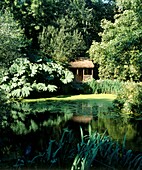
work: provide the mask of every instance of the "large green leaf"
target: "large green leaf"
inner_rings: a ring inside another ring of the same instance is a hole
[[[47,91],[47,89],[48,89],[44,83],[33,83],[32,86],[33,89],[39,91]]]
[[[74,77],[73,73],[67,70],[64,72],[64,75],[61,79],[61,81],[65,84],[70,83],[72,81]]]
[[[48,85],[47,87],[50,93],[51,92],[52,92],[56,91],[57,87],[58,86],[52,85]]]
[[[17,58],[13,63],[8,71],[3,76],[0,88],[4,90],[7,94],[8,95],[15,98],[22,98],[30,96],[30,95],[33,90],[37,92],[37,93],[45,91],[49,92],[53,92],[57,90],[57,86],[62,86],[62,84],[66,84],[72,81],[73,77],[73,75],[70,71],[66,69],[60,64],[58,64],[52,61],[48,60],[46,62],[42,60],[41,61],[40,63],[33,63],[26,59],[21,58]]]
[[[38,70],[38,65],[36,64],[31,64],[29,65],[31,72],[30,76],[33,77],[37,74]]]
[[[31,94],[30,93],[33,89],[32,88],[28,86],[24,86],[21,90],[21,96],[23,97],[27,97]]]
[[[11,92],[12,97],[16,97],[17,98],[21,97],[21,89],[16,89]]]

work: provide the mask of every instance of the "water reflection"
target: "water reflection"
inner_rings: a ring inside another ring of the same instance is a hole
[[[115,140],[120,141],[118,142],[123,143],[124,139],[125,135],[126,137],[126,147],[129,149],[133,149],[131,150],[142,152],[142,132],[140,127],[142,122],[134,120],[128,119],[127,122],[123,121],[123,118],[119,118],[115,119],[111,118],[102,118],[97,117],[99,118],[93,120],[92,123],[92,127],[95,132],[96,130],[100,133],[102,133],[107,129],[107,134]]]
[[[86,101],[83,102],[79,104],[80,106],[78,110],[73,116],[72,120],[79,123],[90,123],[92,128],[92,131],[97,131],[100,133],[104,133],[104,131],[107,131],[107,135],[109,135],[113,139],[120,142],[121,143],[123,143],[125,139],[123,138],[126,138],[125,144],[127,148],[137,152],[142,152],[142,121],[141,119],[137,120],[127,115],[121,115],[113,113],[109,109],[108,105],[103,105],[103,103],[101,103],[97,104],[92,102]]]
[[[59,140],[62,134],[63,129],[68,127],[73,130],[76,134],[77,139],[80,133],[79,128],[80,125],[86,129],[88,124],[91,124],[92,131],[98,131],[99,133],[103,133],[107,130],[107,134],[115,140],[117,140],[122,143],[125,135],[126,135],[126,144],[127,148],[136,151],[142,152],[142,124],[141,120],[135,120],[128,117],[117,115],[113,113],[108,109],[109,103],[105,103],[101,102],[97,103],[91,100],[79,101],[52,101],[40,102],[22,103],[16,102],[10,105],[11,109],[10,112],[3,116],[1,122],[2,127],[1,131],[0,142],[0,153],[6,156],[15,149],[15,158],[22,154],[26,153],[28,147],[37,152],[41,151],[46,148],[50,140]],[[22,152],[19,148],[23,148]]]
[[[41,130],[43,127],[58,126],[61,124],[59,123],[69,120],[72,116],[73,115],[71,112],[68,108],[69,106],[66,107],[66,104],[63,108],[58,102],[57,104],[53,102],[54,103],[49,102],[49,103],[40,102],[36,103],[20,103],[16,102],[11,104],[11,109],[7,115],[3,115],[2,123],[2,127],[5,128],[10,128],[14,132],[17,134],[27,134],[31,132],[36,132],[37,130]]]

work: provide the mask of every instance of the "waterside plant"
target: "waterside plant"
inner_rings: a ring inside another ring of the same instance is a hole
[[[89,80],[86,82],[85,83],[87,87],[88,92],[98,94],[102,93],[103,94],[116,94],[121,90],[124,83],[123,81],[115,80],[108,79],[100,80],[102,79],[98,80],[93,79]]]
[[[80,126],[80,140],[75,138],[73,133],[72,131],[68,129],[64,129],[63,133],[60,140],[58,142],[54,140],[50,140],[48,147],[43,153],[40,153],[31,159],[26,161],[24,160],[19,159],[13,167],[17,168],[21,166],[26,166],[24,165],[31,167],[40,163],[42,165],[47,166],[52,168],[55,167],[63,167],[61,166],[67,167],[67,169],[75,170],[79,169],[83,170],[87,170],[94,167],[102,167],[108,169],[133,169],[140,170],[142,167],[141,168],[142,162],[142,154],[139,154],[135,155],[132,150],[126,150],[125,145],[126,136],[124,136],[123,144],[121,146],[118,142],[114,141],[108,136],[106,136],[105,132],[104,134],[100,134],[97,132],[93,132],[92,134],[91,129],[89,125],[89,134],[85,136],[83,130]],[[23,162],[22,164],[20,163]]]
[[[119,112],[123,114],[127,114],[135,116],[135,117],[140,116],[142,115],[142,102],[141,104],[142,98],[142,84],[140,83],[131,83],[127,84],[126,86],[126,83],[123,87],[123,91],[120,91],[117,96],[113,103],[113,109],[115,112]]]

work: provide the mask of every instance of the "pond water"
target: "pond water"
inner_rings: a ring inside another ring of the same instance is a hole
[[[0,161],[5,161],[9,160],[16,159],[20,156],[29,152],[33,151],[38,153],[41,152],[47,148],[50,140],[60,140],[63,133],[63,129],[67,128],[74,131],[76,138],[79,138],[80,134],[80,125],[84,129],[84,133],[88,134],[88,125],[92,126],[91,127],[91,131],[94,132],[104,133],[109,136],[116,141],[118,141],[122,144],[125,139],[125,144],[127,149],[131,149],[136,153],[142,152],[142,119],[137,120],[130,118],[129,115],[121,116],[117,114],[111,113],[111,110],[109,108],[111,105],[110,101],[105,102],[102,100],[97,103],[92,100],[77,100],[75,101],[57,101],[35,102],[22,102],[16,102],[10,105],[10,110],[2,116],[2,120],[1,124],[4,129],[1,129],[0,144]]]

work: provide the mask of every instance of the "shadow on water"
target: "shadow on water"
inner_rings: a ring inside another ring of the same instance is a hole
[[[103,133],[106,131],[106,135],[108,135],[116,141],[122,143],[125,135],[126,135],[126,148],[131,149],[135,152],[142,152],[142,120],[138,120],[132,119],[128,116],[123,117],[117,114],[114,115],[108,107],[112,105],[109,100],[98,99],[97,101],[88,99],[89,100],[67,101],[53,101],[25,103],[16,102],[10,105],[11,109],[10,112],[2,116],[1,123],[2,127],[0,130],[0,161],[3,162],[14,160],[16,160],[20,157],[27,154],[29,152],[29,157],[33,158],[32,157],[38,153],[43,151],[48,147],[50,140],[54,140],[59,141],[63,133],[63,129],[67,128],[73,131],[75,136],[74,136],[76,140],[80,140],[80,126],[82,126],[84,133],[88,134],[88,124],[90,124],[93,132],[98,131],[96,132]],[[61,170],[65,170],[67,168],[61,168]]]

